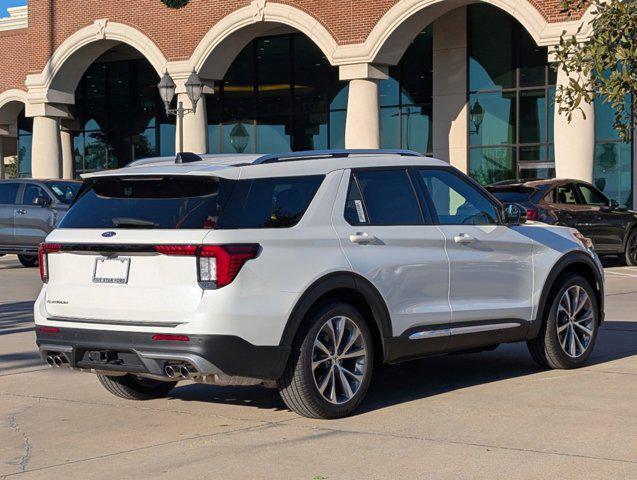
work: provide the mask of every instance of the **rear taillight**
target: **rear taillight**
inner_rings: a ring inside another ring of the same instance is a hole
[[[526,209],[526,216],[527,220],[532,220],[530,221],[538,220],[538,211],[535,209]]]
[[[38,250],[39,270],[42,282],[44,283],[48,283],[49,275],[48,254],[55,253],[59,252],[61,248],[61,244],[45,243],[40,243]]]
[[[189,337],[185,335],[165,334],[157,334],[152,336],[152,340],[155,341],[174,341],[189,342],[190,338]]]
[[[230,244],[228,245],[204,245],[199,247],[191,245],[160,245],[154,247],[157,252],[165,255],[176,256],[197,256],[198,280],[202,285],[220,288],[229,284],[234,280],[245,263],[259,254],[259,244]]]

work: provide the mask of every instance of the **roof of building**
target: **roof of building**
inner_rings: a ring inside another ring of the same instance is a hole
[[[274,176],[284,176],[318,174],[325,174],[331,171],[347,168],[375,167],[404,165],[409,166],[425,165],[430,166],[450,166],[447,162],[423,156],[417,153],[404,150],[327,150],[325,151],[297,152],[276,154],[238,154],[196,155],[187,153],[173,157],[157,157],[138,160],[121,169],[103,171],[85,174],[83,178],[130,175],[212,175],[227,178],[262,178]]]

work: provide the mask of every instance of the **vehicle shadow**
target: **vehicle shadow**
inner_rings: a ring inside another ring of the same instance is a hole
[[[356,415],[416,400],[489,383],[538,374],[543,371],[532,359],[524,343],[502,345],[494,351],[470,354],[454,354],[427,358],[381,367],[375,373],[368,395]],[[206,402],[220,404],[239,405],[271,410],[285,410],[286,408],[276,391],[259,387],[223,387],[190,384],[175,388],[170,396],[176,400]],[[601,329],[594,353],[587,363],[587,367],[637,355],[637,322],[606,322]]]
[[[33,301],[24,301],[4,304],[0,304],[0,335],[5,335],[31,331],[34,331],[33,316]]]

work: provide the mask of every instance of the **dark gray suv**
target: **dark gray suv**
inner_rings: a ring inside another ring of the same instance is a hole
[[[78,181],[59,180],[11,179],[13,180],[0,180],[0,256],[8,254],[16,254],[24,267],[35,267],[38,263],[37,251],[39,243],[44,241],[45,237],[55,228],[66,212],[82,184]]]

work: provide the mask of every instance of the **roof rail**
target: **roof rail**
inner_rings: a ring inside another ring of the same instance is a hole
[[[343,149],[339,150],[325,150],[303,151],[264,155],[255,160],[252,164],[255,165],[291,161],[295,161],[316,159],[337,158],[343,158],[355,155],[393,155],[419,157],[424,156],[416,151],[397,149]]]

